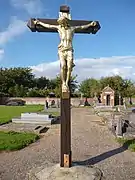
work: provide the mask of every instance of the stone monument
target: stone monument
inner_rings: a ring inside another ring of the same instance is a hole
[[[124,99],[123,97],[123,104],[124,110],[127,110],[126,101],[125,97]]]
[[[60,166],[63,167],[71,167],[72,163],[71,152],[71,118],[70,99],[70,80],[72,69],[74,65],[73,61],[74,57],[73,56],[73,52],[74,52],[72,43],[73,39],[74,33],[88,33],[96,34],[97,32],[100,28],[99,22],[97,21],[91,21],[75,20],[71,20],[70,8],[67,6],[62,6],[61,5],[58,19],[30,19],[27,25],[31,30],[33,32],[58,32],[60,37],[60,43],[58,46],[58,54],[60,62],[61,87],[61,137],[60,135],[61,141],[61,159]]]
[[[114,104],[115,100],[114,102],[115,98],[115,93],[113,89],[108,85],[109,86],[107,86],[102,90],[101,97],[101,101],[104,106],[109,106],[113,107],[115,103]]]

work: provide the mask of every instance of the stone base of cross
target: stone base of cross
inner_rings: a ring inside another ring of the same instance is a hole
[[[72,163],[71,152],[71,113],[70,92],[70,81],[73,63],[73,48],[72,44],[73,38],[74,33],[96,34],[99,29],[100,29],[100,25],[98,21],[93,21],[75,20],[71,20],[70,8],[67,6],[62,6],[60,7],[59,18],[57,19],[39,19],[41,18],[35,19],[30,19],[27,25],[31,30],[33,32],[58,32],[60,37],[60,43],[58,47],[58,51],[60,62],[60,70],[62,86],[61,95],[61,118],[60,116],[61,124],[61,132],[60,136],[61,144],[60,167],[71,167]]]

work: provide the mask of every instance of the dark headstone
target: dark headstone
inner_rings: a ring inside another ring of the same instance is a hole
[[[90,106],[89,102],[88,101],[86,97],[84,104],[84,106]]]
[[[48,109],[49,105],[48,106],[48,101],[46,99],[46,109]]]

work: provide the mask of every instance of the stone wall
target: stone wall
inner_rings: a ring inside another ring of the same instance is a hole
[[[33,97],[35,98],[29,97],[22,98],[18,97],[14,98],[12,97],[8,99],[21,99],[25,101],[27,105],[38,104],[45,105],[45,102],[47,99],[50,105],[53,100],[54,100],[56,104],[59,103],[60,103],[60,98],[41,98]],[[71,104],[76,107],[80,105],[80,103],[81,101],[84,105],[85,99],[86,98],[82,98],[82,101],[81,98],[71,98]],[[91,103],[93,102],[93,98],[87,98],[88,103],[92,104]]]
[[[25,103],[28,104],[39,104],[44,105],[47,98],[40,98],[32,97],[34,98],[30,97],[21,98],[19,97],[14,98],[10,97],[12,98],[4,97],[0,97],[0,105],[4,105],[5,104],[5,100],[6,101],[9,99],[22,99],[27,102]],[[83,97],[81,101],[81,98],[71,98],[71,104],[74,106],[79,106],[80,102],[82,101],[83,104],[85,100],[85,97],[84,99]],[[50,104],[53,99],[55,102],[59,101],[60,103],[60,99],[58,98],[49,98],[49,100]],[[88,102],[91,104],[93,102],[93,98],[87,98]],[[135,98],[132,98],[132,101],[134,105],[135,103]],[[129,102],[129,98],[126,98],[126,102],[128,103]]]

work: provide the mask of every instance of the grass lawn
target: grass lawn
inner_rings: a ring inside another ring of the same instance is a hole
[[[31,133],[20,133],[11,131],[9,132],[4,132],[0,131],[0,151],[7,150],[18,150],[23,148],[34,142],[39,139],[39,136],[35,134]]]
[[[125,147],[130,150],[134,152],[135,152],[135,139],[131,139],[121,138],[116,138],[117,142],[118,142]]]
[[[0,125],[10,122],[13,117],[16,117],[21,115],[21,113],[26,112],[38,112],[42,110],[43,110],[44,106],[42,105],[28,105],[24,106],[0,106]]]
[[[60,112],[56,111],[53,112],[49,111],[44,111],[40,113],[43,114],[52,114],[52,116],[60,116]]]

